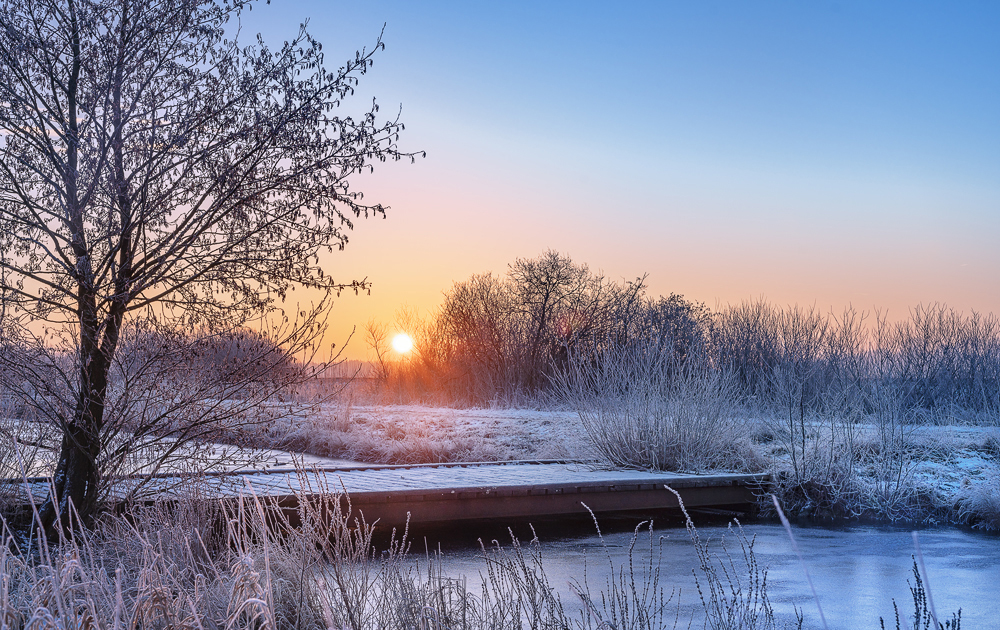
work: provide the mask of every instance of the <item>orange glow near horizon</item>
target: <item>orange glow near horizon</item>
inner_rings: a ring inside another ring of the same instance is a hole
[[[347,280],[367,278],[371,293],[345,294],[335,304],[327,340],[351,359],[371,359],[363,334],[364,322],[374,319],[404,331],[407,322],[395,322],[395,314],[403,307],[425,320],[433,319],[445,293],[474,274],[506,275],[509,263],[554,249],[618,282],[645,275],[650,297],[677,293],[717,311],[729,305],[762,298],[778,306],[801,305],[839,314],[847,307],[886,314],[891,321],[903,319],[919,304],[943,303],[959,311],[1000,314],[1000,293],[995,288],[1000,268],[1000,250],[991,243],[1000,232],[1000,214],[987,212],[1000,194],[943,187],[940,191],[913,181],[912,188],[832,177],[813,182],[810,191],[791,174],[774,174],[766,187],[731,172],[725,189],[712,188],[710,182],[674,183],[670,192],[653,180],[672,167],[617,172],[621,193],[613,202],[587,195],[564,167],[543,177],[515,161],[505,164],[429,127],[425,135],[412,141],[435,159],[387,165],[356,181],[367,196],[389,206],[385,219],[357,221],[346,250],[327,255],[322,262],[328,274]],[[584,157],[577,156],[577,172],[589,172]],[[505,186],[501,180],[520,182],[520,187]],[[525,201],[525,188],[535,196]]]
[[[899,321],[918,305],[943,303],[963,313],[1000,314],[1000,212],[1000,119],[995,115],[1000,86],[995,69],[997,8],[992,4],[956,7],[946,3],[904,11],[889,3],[773,5],[734,4],[721,14],[711,3],[651,3],[628,10],[600,2],[574,13],[574,28],[565,28],[565,11],[553,3],[471,3],[459,10],[449,3],[362,3],[351,8],[347,32],[344,13],[314,0],[293,0],[290,6],[259,6],[245,17],[245,33],[263,30],[268,41],[281,41],[309,15],[312,35],[345,53],[363,47],[384,28],[387,47],[351,102],[366,108],[373,98],[407,124],[397,146],[427,157],[381,163],[351,176],[351,188],[387,212],[354,220],[347,249],[321,255],[324,274],[343,282],[367,280],[371,291],[346,292],[335,302],[324,342],[349,360],[372,360],[364,323],[375,320],[391,332],[419,330],[419,321],[432,321],[451,287],[475,274],[506,275],[509,263],[553,249],[613,281],[629,281],[645,274],[650,297],[676,293],[714,310],[760,298],[780,307],[796,305],[838,315],[848,306]],[[614,76],[613,87],[595,91],[595,77]],[[316,296],[303,288],[290,302],[313,303]],[[627,68],[617,63],[623,48],[633,50]],[[403,308],[415,321],[397,318]]]

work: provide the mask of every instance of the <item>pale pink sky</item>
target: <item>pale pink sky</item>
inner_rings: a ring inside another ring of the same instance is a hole
[[[364,186],[368,194],[391,206],[387,219],[359,221],[346,250],[331,254],[329,267],[345,278],[367,277],[372,283],[371,296],[344,295],[335,306],[332,331],[339,344],[356,324],[360,332],[371,317],[389,323],[400,306],[430,315],[453,282],[481,272],[505,273],[508,263],[519,257],[534,257],[549,247],[564,252],[613,278],[633,278],[646,272],[652,295],[676,292],[714,307],[762,296],[779,305],[798,304],[839,311],[850,304],[860,309],[887,309],[891,317],[902,317],[915,304],[940,301],[962,310],[1000,313],[996,237],[1000,232],[995,215],[979,223],[946,210],[949,201],[902,190],[871,200],[864,191],[845,191],[837,198],[775,202],[768,193],[744,184],[698,199],[673,198],[667,191],[643,188],[639,182],[605,183],[607,190],[598,193],[571,174],[546,182],[543,175],[516,164],[486,166],[492,159],[485,151],[478,155],[470,151],[445,163],[440,150],[414,165],[389,165]],[[347,348],[349,358],[368,358],[362,334]],[[640,203],[658,208],[643,217],[630,216],[628,209]]]
[[[375,173],[353,181],[369,200],[391,205],[387,220],[358,220],[346,250],[329,255],[328,273],[345,280],[368,277],[372,295],[339,298],[331,334],[338,343],[372,317],[388,323],[401,306],[430,315],[453,282],[485,270],[503,274],[509,262],[553,248],[614,278],[633,278],[648,271],[651,294],[676,292],[714,307],[763,296],[775,304],[815,305],[822,310],[878,307],[899,318],[917,303],[944,302],[958,309],[1000,313],[1000,43],[1000,5],[993,3],[736,3],[642,2],[622,3],[411,3],[387,0],[341,5],[301,0],[257,6],[244,23],[244,33],[262,31],[267,41],[286,39],[307,16],[332,65],[373,41],[385,22],[385,48],[359,86],[358,104],[377,96],[386,116],[402,108],[402,148],[428,151],[416,164],[378,164]],[[349,346],[348,357],[368,357],[361,334]]]

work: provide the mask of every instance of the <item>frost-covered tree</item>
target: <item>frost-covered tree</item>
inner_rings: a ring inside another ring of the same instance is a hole
[[[399,118],[379,122],[374,102],[352,117],[340,112],[383,43],[359,52],[336,70],[326,68],[321,45],[303,27],[295,38],[272,50],[259,37],[250,45],[237,41],[235,24],[249,0],[0,0],[0,289],[6,328],[39,332],[41,323],[70,337],[70,400],[54,418],[62,435],[52,494],[41,512],[48,525],[69,514],[69,501],[84,517],[93,511],[101,480],[101,452],[109,438],[103,432],[110,371],[127,322],[148,316],[190,329],[233,328],[278,308],[292,289],[303,286],[327,295],[363,284],[338,282],[319,266],[321,251],[343,247],[353,218],[385,212],[381,205],[367,205],[347,182],[375,162],[413,156],[397,149]]]

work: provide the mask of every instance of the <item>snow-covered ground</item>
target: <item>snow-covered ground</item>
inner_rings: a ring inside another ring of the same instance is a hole
[[[428,438],[479,441],[509,458],[570,459],[590,459],[596,456],[588,442],[585,430],[576,412],[517,409],[460,409],[411,405],[332,407],[323,412],[338,418],[340,422],[325,426],[347,432],[364,432],[371,438],[389,442],[417,438]],[[963,483],[974,482],[1000,472],[1000,429],[993,427],[969,426],[917,426],[904,429],[905,441],[913,446],[918,476],[928,482],[936,481],[943,490],[955,490]],[[870,439],[875,428],[860,426],[859,435]]]
[[[376,463],[398,464],[443,461],[491,461],[521,459],[592,459],[593,455],[578,416],[573,412],[512,409],[462,409],[416,406],[356,406],[343,404],[325,406],[318,413],[284,422],[273,428],[267,437],[269,447]]]
[[[254,436],[254,450],[219,444],[198,454],[199,461],[213,460],[212,470],[252,467],[262,469],[304,466],[347,466],[358,463],[406,464],[445,461],[484,461],[554,459],[591,460],[597,458],[576,412],[521,409],[462,409],[408,405],[354,405],[344,403],[326,405],[309,413],[297,414]],[[938,507],[955,506],[958,500],[975,495],[1000,505],[1000,428],[971,426],[920,426],[903,428],[909,456],[905,472],[911,486],[929,491]],[[752,436],[762,460],[776,470],[788,464],[789,457],[780,440],[761,438],[769,432],[753,422],[745,434]],[[856,427],[858,440],[877,445],[873,427]],[[183,456],[161,472],[185,469]],[[868,465],[879,456],[877,449],[868,454]],[[10,466],[15,462],[8,458],[0,463]],[[12,467],[10,476],[20,476]]]
[[[403,406],[352,407],[352,420],[365,425],[377,435],[392,440],[403,439],[407,436],[449,438],[457,440],[481,441],[492,446],[496,451],[514,459],[586,459],[594,456],[587,443],[585,431],[576,412],[515,409],[458,409],[407,405]]]
[[[916,479],[938,490],[942,495],[952,497],[974,485],[996,481],[1000,476],[1000,430],[994,427],[946,426],[915,427],[911,438],[915,444],[923,446],[923,457],[915,458],[916,464],[915,475]]]

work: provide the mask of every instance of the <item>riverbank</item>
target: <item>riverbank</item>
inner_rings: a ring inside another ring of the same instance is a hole
[[[995,427],[960,425],[893,425],[888,427],[871,424],[833,425],[818,420],[802,424],[795,444],[780,422],[744,418],[737,433],[754,455],[743,460],[753,467],[723,469],[728,472],[769,472],[778,482],[776,490],[790,515],[821,521],[858,520],[916,524],[961,524],[989,530],[1000,530],[1000,431]],[[272,428],[260,438],[263,446],[293,450],[319,456],[376,463],[403,464],[443,461],[500,461],[518,459],[597,459],[599,455],[578,414],[567,410],[493,409],[462,409],[416,406],[370,406],[342,403],[323,406],[318,413]]]
[[[132,506],[126,514],[107,516],[63,542],[43,541],[17,551],[28,541],[6,535],[0,554],[5,577],[0,586],[0,617],[16,628],[48,623],[65,627],[160,627],[176,630],[200,627],[365,630],[554,628],[561,630],[654,629],[685,628],[821,628],[820,604],[830,630],[879,626],[880,616],[893,628],[896,602],[905,627],[915,627],[911,586],[931,587],[942,620],[961,609],[967,627],[987,626],[1000,612],[989,588],[1000,578],[1000,553],[992,535],[946,528],[920,531],[923,567],[915,574],[912,557],[916,551],[909,532],[898,528],[849,527],[845,528],[791,527],[818,593],[817,605],[789,537],[780,525],[764,523],[725,526],[706,523],[662,529],[645,524],[599,523],[605,531],[561,532],[532,540],[534,529],[521,525],[517,532],[471,544],[445,535],[446,546],[436,554],[434,532],[415,542],[398,531],[375,542],[373,525],[350,521],[334,501],[302,498],[294,512],[269,510],[267,501],[249,494],[239,506],[192,498],[169,508]]]

